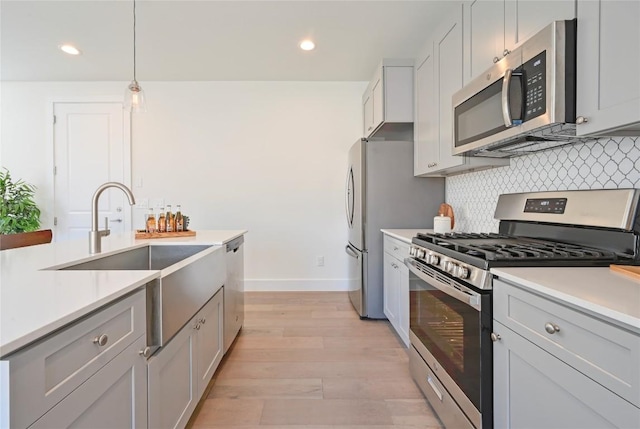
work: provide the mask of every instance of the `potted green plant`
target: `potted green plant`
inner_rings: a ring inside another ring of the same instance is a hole
[[[13,181],[11,175],[5,167],[0,173],[0,234],[12,234],[35,231],[39,229],[40,225],[40,210],[37,206],[34,200],[35,190],[35,186],[21,180]]]

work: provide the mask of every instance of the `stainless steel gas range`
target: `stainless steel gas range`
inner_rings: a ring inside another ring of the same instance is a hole
[[[558,191],[500,195],[494,217],[500,220],[499,233],[473,233],[419,234],[412,239],[410,256],[404,261],[410,271],[410,362],[412,375],[447,428],[493,428],[493,379],[491,267],[508,267],[606,266],[613,264],[640,265],[640,189],[613,189],[608,190]]]

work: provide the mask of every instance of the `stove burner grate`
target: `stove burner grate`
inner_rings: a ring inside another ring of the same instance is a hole
[[[436,250],[443,248],[455,252],[488,261],[548,260],[552,261],[575,260],[613,260],[617,258],[614,252],[565,243],[491,233],[449,233],[441,234],[437,233],[429,234],[419,233],[416,238],[430,244],[429,248]]]

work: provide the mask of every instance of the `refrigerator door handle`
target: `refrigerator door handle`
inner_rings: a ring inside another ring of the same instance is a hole
[[[359,259],[359,255],[350,247],[352,246],[347,245],[346,247],[345,245],[345,250],[348,255],[357,259]]]
[[[347,177],[346,192],[346,200],[345,204],[346,206],[346,210],[347,222],[350,228],[353,224],[354,210],[354,185],[353,168],[350,166]]]

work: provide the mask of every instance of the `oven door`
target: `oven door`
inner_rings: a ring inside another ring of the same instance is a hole
[[[409,257],[405,262],[410,271],[410,326],[412,345],[421,355],[472,423],[477,427],[491,428],[492,422],[492,391],[491,292],[472,289],[447,274]]]

